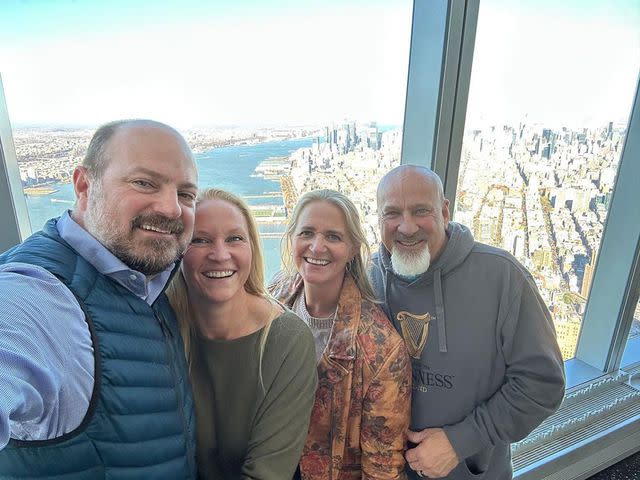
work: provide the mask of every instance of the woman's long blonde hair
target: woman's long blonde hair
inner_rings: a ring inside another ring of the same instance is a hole
[[[255,221],[246,202],[239,197],[227,191],[214,188],[207,188],[200,193],[196,202],[196,216],[197,214],[197,206],[208,200],[219,200],[224,201],[234,206],[240,211],[246,222],[248,231],[248,239],[251,247],[252,257],[249,275],[244,285],[244,289],[248,294],[264,297],[268,297],[264,284],[264,263],[262,249],[257,226]],[[191,336],[198,327],[190,307],[186,282],[181,267],[167,288],[166,293],[178,319],[184,344],[186,356],[191,369],[192,359]],[[271,316],[262,332],[260,341],[259,358],[260,378],[262,383],[262,359],[272,320]]]
[[[370,261],[370,248],[363,230],[358,211],[352,201],[345,195],[337,191],[329,189],[321,189],[308,192],[301,196],[295,206],[290,218],[281,244],[282,260],[287,275],[292,276],[297,272],[293,258],[292,243],[302,211],[312,202],[326,202],[337,207],[343,213],[347,229],[347,233],[357,252],[353,260],[347,263],[347,270],[353,278],[364,299],[377,303],[376,295],[367,275],[367,271]]]

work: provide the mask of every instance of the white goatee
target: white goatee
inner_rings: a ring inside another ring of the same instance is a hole
[[[402,251],[398,248],[394,248],[391,254],[391,263],[393,271],[399,276],[411,278],[416,277],[427,271],[430,265],[431,256],[428,245],[426,242],[424,248],[418,252],[406,252]]]

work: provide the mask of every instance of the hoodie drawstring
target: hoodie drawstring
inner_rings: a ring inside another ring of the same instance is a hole
[[[445,320],[444,303],[442,291],[441,279],[442,269],[437,269],[434,273],[434,289],[435,303],[437,322],[439,341],[439,350],[442,354],[447,352],[447,343],[445,325]]]
[[[389,269],[381,268],[382,272],[385,274],[381,276],[383,279],[383,289],[385,297],[383,306],[386,313],[391,322],[395,326],[396,324],[395,320],[393,317],[391,310],[389,295],[389,290],[388,286],[390,285],[390,278],[392,273]]]

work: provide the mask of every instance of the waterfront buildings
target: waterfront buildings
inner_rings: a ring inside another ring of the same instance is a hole
[[[469,226],[477,240],[503,248],[513,254],[532,274],[553,316],[564,358],[573,358],[616,175],[616,170],[625,134],[624,129],[609,123],[594,129],[549,128],[543,125],[506,125],[467,130],[464,138],[457,193],[453,219]],[[187,137],[196,152],[217,146],[312,134],[314,139],[310,147],[296,150],[288,157],[266,159],[253,171],[255,175],[280,182],[283,199],[282,205],[253,205],[254,212],[262,223],[283,223],[300,194],[318,188],[333,188],[347,194],[359,209],[368,240],[375,251],[379,241],[376,207],[376,188],[381,177],[400,162],[402,135],[399,128],[380,131],[375,123],[360,124],[347,121],[322,128],[288,129],[233,132],[223,131],[208,135],[203,131],[190,132]],[[24,187],[55,181],[70,181],[73,169],[82,159],[91,131],[28,130],[15,132],[15,142]],[[44,194],[48,192],[31,189],[27,194]],[[640,323],[635,323],[632,331],[640,330]],[[269,231],[272,237],[280,234]]]

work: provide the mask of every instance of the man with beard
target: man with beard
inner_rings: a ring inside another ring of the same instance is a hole
[[[371,271],[373,283],[389,317],[403,337],[412,357],[413,385],[411,429],[408,433],[409,446],[406,455],[409,478],[444,478],[452,480],[475,478],[503,480],[512,478],[510,443],[522,439],[558,408],[564,393],[563,361],[557,344],[552,320],[531,276],[515,258],[503,250],[475,242],[468,228],[449,220],[449,202],[444,197],[441,179],[425,167],[404,165],[391,170],[379,183],[377,198],[382,242]]]
[[[192,153],[182,136],[169,126],[149,120],[127,120],[104,125],[95,132],[82,165],[76,168],[72,176],[77,200],[74,209],[51,221],[21,244],[0,255],[0,476],[15,478],[57,477],[62,478],[196,478],[193,405],[180,335],[164,289],[189,242],[193,230],[197,175]]]

